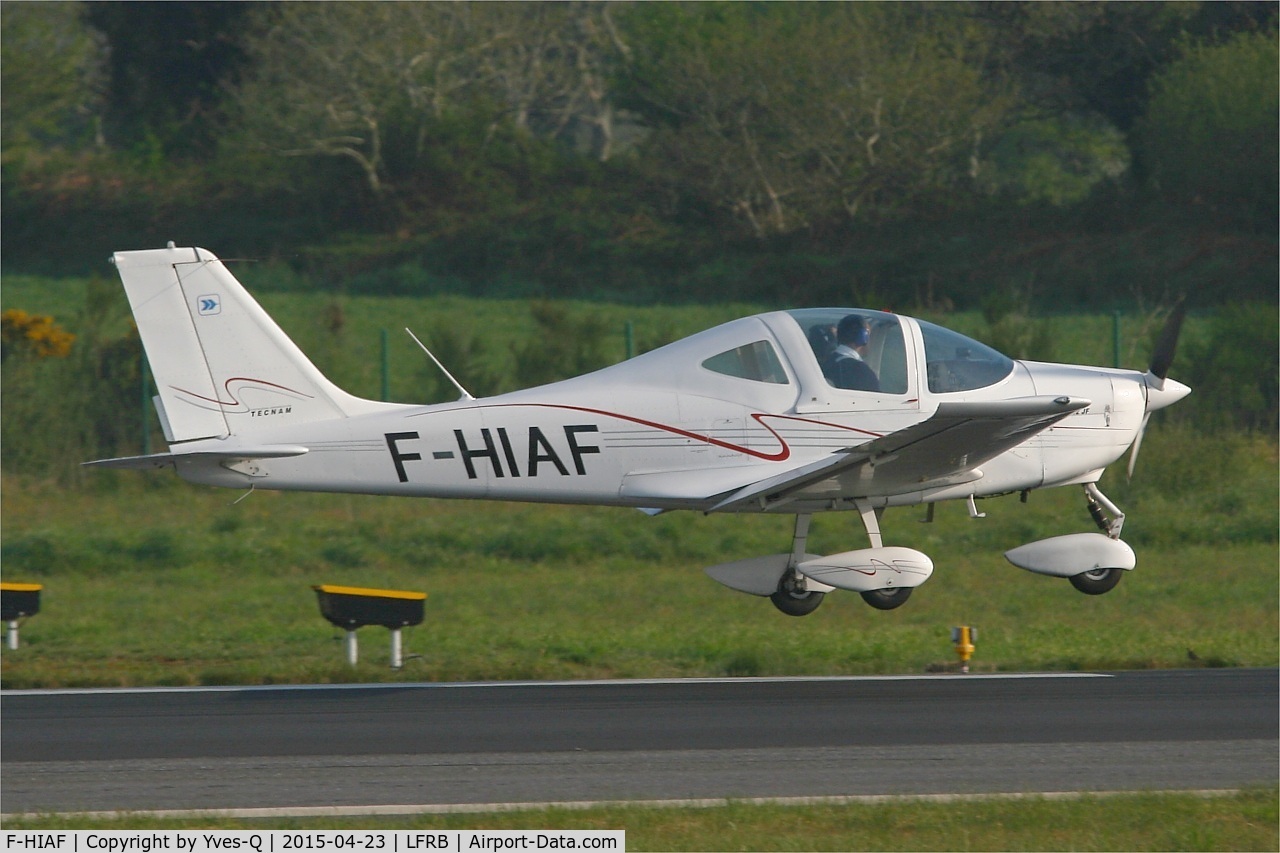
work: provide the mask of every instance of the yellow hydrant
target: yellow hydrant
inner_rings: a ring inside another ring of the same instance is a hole
[[[969,626],[961,626],[952,628],[952,640],[960,662],[960,672],[969,673],[969,660],[976,649],[977,629]]]

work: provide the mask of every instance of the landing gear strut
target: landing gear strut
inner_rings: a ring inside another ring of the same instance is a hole
[[[1118,540],[1125,518],[1123,511],[1100,491],[1095,483],[1089,483],[1084,486],[1089,513],[1102,533],[1112,540]],[[1118,584],[1124,573],[1121,568],[1098,568],[1068,577],[1074,589],[1089,595],[1100,595],[1110,591]]]
[[[825,598],[825,593],[810,589],[807,579],[799,575],[793,567],[804,558],[811,517],[809,514],[798,514],[796,517],[790,566],[780,580],[776,591],[770,595],[770,599],[776,608],[783,613],[792,616],[805,616],[815,611]]]
[[[866,528],[871,547],[823,556],[805,553],[811,515],[797,514],[791,553],[725,564],[707,570],[712,577],[736,589],[758,595],[767,595],[780,611],[791,616],[804,616],[816,610],[826,593],[838,588],[858,592],[869,605],[880,610],[895,609],[907,601],[913,589],[933,573],[933,563],[926,555],[906,547],[884,547],[879,527],[881,510],[863,499],[854,502]]]
[[[1112,539],[1118,539],[1124,523],[1125,515],[1122,510],[1100,491],[1095,483],[1088,483],[1084,487],[1089,512],[1095,523],[1103,533]]]
[[[876,609],[885,611],[895,609],[906,602],[912,593],[912,587],[891,587],[860,592],[860,595],[867,604]],[[883,548],[883,540],[879,525],[879,521],[883,510],[874,508],[864,500],[859,500],[855,503],[867,532],[871,548]]]

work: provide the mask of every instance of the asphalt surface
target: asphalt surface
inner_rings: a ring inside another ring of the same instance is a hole
[[[407,685],[179,690],[7,692],[0,697],[0,808],[3,812],[354,807],[707,798],[1234,788],[1280,781],[1280,671],[1231,669],[1026,677],[942,676],[929,678],[744,680],[471,685]]]

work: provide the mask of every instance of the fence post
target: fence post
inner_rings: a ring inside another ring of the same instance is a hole
[[[385,402],[389,401],[389,340],[387,328],[380,329],[381,349],[381,400]]]
[[[1113,313],[1113,366],[1117,368],[1121,367],[1121,355],[1120,351],[1121,345],[1120,331],[1121,311],[1117,308]]]

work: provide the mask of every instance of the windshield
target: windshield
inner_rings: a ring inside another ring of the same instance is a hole
[[[788,312],[805,333],[816,360],[829,384],[845,390],[900,394],[906,394],[908,386],[904,339],[901,324],[897,316],[878,311],[844,308],[796,309]]]
[[[946,393],[972,390],[989,386],[1009,376],[1014,366],[1012,360],[988,346],[951,330],[923,321],[917,321],[923,334],[929,391],[936,393]]]

